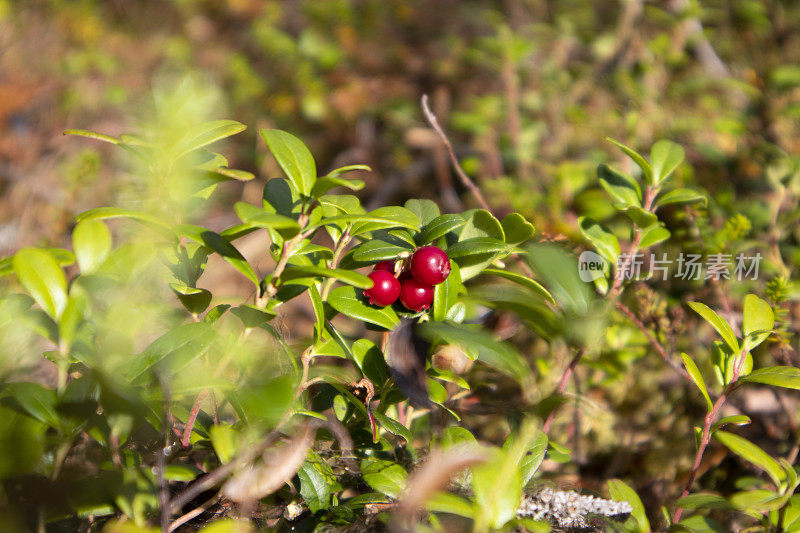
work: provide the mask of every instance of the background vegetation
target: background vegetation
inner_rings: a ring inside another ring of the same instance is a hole
[[[550,451],[537,475],[562,488],[580,488],[608,496],[607,480],[622,478],[639,493],[655,530],[666,527],[662,506],[671,514],[689,476],[696,450],[692,427],[702,426],[706,407],[696,388],[680,375],[681,352],[691,354],[711,388],[714,332],[686,303],[702,301],[732,324],[735,336],[745,337],[742,315],[746,293],[768,301],[776,317],[775,331],[754,353],[755,367],[797,366],[800,248],[800,5],[797,1],[534,1],[350,1],[170,0],[122,1],[0,0],[0,251],[4,258],[29,245],[72,249],[76,215],[103,205],[163,210],[163,184],[141,178],[151,172],[123,150],[62,135],[68,127],[109,133],[158,131],[173,139],[203,120],[230,118],[252,127],[218,147],[233,168],[253,173],[261,180],[224,182],[195,218],[217,233],[241,222],[231,207],[236,202],[260,203],[265,180],[284,175],[256,133],[263,128],[288,130],[308,144],[320,174],[350,164],[369,164],[358,198],[368,210],[417,198],[435,199],[444,213],[480,207],[450,166],[446,150],[421,113],[420,96],[428,93],[432,110],[448,133],[463,168],[479,186],[498,219],[516,211],[535,224],[537,240],[551,241],[574,253],[597,246],[581,216],[600,222],[626,246],[632,236],[629,221],[598,182],[597,166],[606,162],[632,175],[642,174],[635,163],[604,138],[611,137],[648,155],[654,142],[666,138],[684,147],[686,156],[670,179],[672,184],[704,193],[708,201],[665,206],[657,215],[672,235],[655,250],[661,253],[762,253],[758,280],[652,280],[629,284],[619,298],[625,310],[609,312],[599,347],[581,359],[562,394],[554,394],[573,356],[569,342],[548,337],[514,313],[498,313],[487,328],[516,347],[533,371],[525,386],[478,365],[468,372],[470,391],[447,404],[479,440],[499,445],[529,417],[545,422],[553,401],[562,403],[547,434],[562,453]],[[130,325],[112,353],[138,352],[185,316],[155,270],[128,276],[104,312],[103,323]],[[800,448],[797,393],[753,385],[729,399],[720,415],[748,415],[753,423],[732,430],[793,465]],[[0,369],[4,385],[29,380],[58,389],[57,366],[40,355],[53,347],[8,323]],[[766,482],[760,471],[713,440],[699,467],[695,489],[728,496]],[[3,442],[0,475],[11,478],[21,464],[51,478],[59,448],[80,467],[86,452],[65,428],[51,429],[38,455],[9,436]],[[315,313],[306,297],[283,306],[273,325],[297,357],[314,333]],[[247,296],[253,285],[221,259],[212,257],[200,284],[223,303]],[[28,528],[58,516],[51,501],[28,501],[18,509],[11,481],[0,491],[0,505],[16,509],[0,518]],[[251,346],[239,372],[267,379],[285,371],[266,335]],[[697,530],[770,523],[769,511],[745,513],[716,508]],[[257,273],[268,274],[275,266],[260,237],[249,235],[235,244]],[[453,422],[443,415],[414,434],[419,447]],[[142,229],[112,222],[115,242],[128,242]],[[2,278],[9,291],[20,290],[14,275]],[[291,500],[291,490],[269,503],[279,507]],[[351,324],[342,328],[355,339],[365,331]],[[91,518],[56,525],[70,531]],[[192,398],[175,415],[185,421]]]

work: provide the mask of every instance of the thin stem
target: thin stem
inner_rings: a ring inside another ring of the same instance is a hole
[[[711,410],[706,415],[700,441],[693,465],[688,480],[680,497],[682,498],[688,495],[695,480],[705,451],[710,441],[711,435],[711,425],[722,407],[726,401],[730,396],[739,386],[738,379],[748,352],[742,350],[736,363],[731,381],[713,405]],[[683,508],[679,506],[675,511],[673,518],[673,523],[679,523]]]
[[[629,250],[622,264],[616,273],[613,285],[608,295],[611,300],[615,300],[621,292],[625,276],[638,249],[643,235],[643,228],[636,226]],[[643,203],[643,208],[645,211],[652,212],[652,207],[657,191],[653,186],[649,186],[644,190]]]
[[[571,377],[572,377],[574,370],[584,353],[582,348],[577,350],[574,356],[562,374],[556,392],[560,395],[564,393]],[[548,433],[554,419],[555,415],[558,410],[556,406],[549,414],[544,424],[542,429],[544,433]]]
[[[616,308],[628,317],[633,323],[647,338],[650,343],[659,355],[669,367],[691,382],[692,381],[686,370],[681,366],[677,364],[669,354],[664,346],[636,315],[634,314],[632,310],[617,300],[615,304]]]
[[[421,105],[423,113],[426,119],[436,132],[447,149],[452,164],[463,185],[471,192],[482,208],[491,211],[489,204],[475,183],[470,179],[461,166],[455,154],[451,144],[447,136],[435,115],[429,107],[427,95],[423,95],[421,99]]]
[[[210,389],[204,389],[199,394],[192,407],[183,432],[181,443],[184,448],[188,447],[190,442],[193,426],[199,413],[202,404],[210,393]]]

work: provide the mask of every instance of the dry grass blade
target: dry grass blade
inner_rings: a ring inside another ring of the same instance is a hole
[[[278,450],[270,450],[265,452],[264,463],[248,465],[223,485],[222,492],[228,498],[239,503],[256,501],[278,490],[289,480],[294,476],[305,460],[307,454],[314,441],[315,425],[308,424],[289,442]]]
[[[397,509],[397,519],[409,524],[417,512],[432,495],[446,487],[452,477],[464,469],[486,461],[488,456],[482,449],[474,445],[459,445],[444,450],[436,449],[432,450],[423,466],[414,472],[408,482],[401,501]]]

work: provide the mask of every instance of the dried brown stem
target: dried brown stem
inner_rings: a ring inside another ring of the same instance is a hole
[[[477,186],[465,172],[459,163],[449,139],[434,114],[429,107],[427,95],[423,95],[421,99],[421,106],[426,119],[436,132],[447,149],[452,164],[455,171],[462,183],[472,194],[482,208],[491,211],[489,204]]]

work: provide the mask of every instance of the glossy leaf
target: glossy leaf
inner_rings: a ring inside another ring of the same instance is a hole
[[[511,213],[504,217],[501,223],[505,236],[505,242],[509,244],[520,244],[530,239],[535,234],[535,226],[519,213]]]
[[[198,322],[186,324],[173,328],[151,343],[145,350],[135,357],[126,373],[127,378],[132,381],[163,361],[170,364],[173,368],[183,366],[190,361],[206,352],[210,347],[214,335],[214,331],[211,325],[205,322]]]
[[[751,420],[748,416],[744,415],[730,415],[732,416],[727,416],[720,419],[711,427],[711,431],[713,432],[727,425],[733,425],[740,426],[750,424]]]
[[[13,263],[14,271],[22,286],[47,314],[56,320],[60,318],[67,303],[67,282],[63,271],[50,253],[41,249],[28,247],[20,250],[13,256]]]
[[[775,366],[771,367],[767,367],[754,370],[746,376],[740,378],[740,380],[746,382],[759,383],[787,388],[791,389],[800,390],[800,371],[797,367],[783,366]]]
[[[645,249],[656,245],[669,239],[671,235],[670,231],[660,224],[654,224],[642,230],[642,234],[639,245],[640,249]]]
[[[753,443],[737,435],[720,430],[713,434],[715,438],[737,455],[766,472],[778,488],[785,477],[785,473],[779,463],[759,447]]]
[[[753,294],[747,294],[744,299],[742,332],[745,336],[744,344],[748,350],[753,349],[764,341],[769,335],[774,326],[774,314],[769,304],[765,301]]]
[[[686,188],[677,188],[658,196],[655,203],[658,208],[666,205],[682,203],[702,203],[705,207],[707,204],[707,198],[704,194],[694,190]]]
[[[205,122],[191,128],[178,143],[174,146],[174,158],[178,159],[190,152],[194,151],[225,138],[236,134],[246,129],[246,126],[236,121],[223,119]]]
[[[619,242],[616,236],[591,218],[581,217],[578,221],[581,232],[585,239],[587,239],[602,257],[611,264],[616,264],[620,254],[620,247]]]
[[[418,240],[420,245],[425,245],[435,241],[446,234],[464,226],[466,222],[462,216],[454,214],[444,214],[437,217],[427,224],[424,229]]]
[[[159,217],[151,214],[140,211],[111,207],[99,207],[79,214],[76,218],[77,222],[92,220],[119,218],[130,218],[146,225],[152,228],[161,234],[170,238],[176,238],[169,224]]]
[[[103,222],[96,220],[89,220],[78,223],[73,231],[72,238],[74,251],[81,273],[85,274],[93,272],[108,258],[111,248],[111,235],[107,227]]]
[[[356,294],[357,288],[347,286],[333,289],[330,293],[327,300],[328,304],[336,310],[348,316],[374,324],[390,330],[399,324],[399,319],[394,311],[391,307],[377,308],[366,303]]]
[[[457,264],[451,260],[451,267],[450,274],[444,282],[434,286],[433,317],[435,321],[444,321],[448,312],[458,299],[460,293],[466,292],[462,283],[460,274],[460,270]]]
[[[364,181],[355,179],[347,179],[328,175],[317,179],[311,190],[310,195],[315,198],[323,195],[332,189],[339,187],[344,187],[354,191],[362,190],[365,184]]]
[[[309,196],[317,178],[316,167],[314,160],[310,152],[300,139],[286,132],[279,130],[262,129],[260,132],[270,150],[290,181],[299,193],[305,196]]]
[[[701,373],[696,365],[689,355],[682,353],[681,356],[685,367],[689,375],[700,391],[707,403],[707,410],[710,412],[713,406],[713,404],[708,393],[707,387]]]
[[[704,304],[699,302],[689,302],[689,306],[696,312],[718,332],[731,350],[735,353],[739,353],[739,343],[733,330],[726,320],[721,317],[714,311]]]
[[[291,265],[285,269],[281,276],[283,282],[306,277],[321,277],[332,278],[352,286],[363,289],[368,289],[372,287],[373,283],[371,279],[365,275],[351,270],[343,269],[331,269],[323,267]]]
[[[536,281],[528,277],[511,271],[493,268],[488,268],[483,271],[486,274],[490,274],[498,276],[525,287],[540,295],[547,300],[554,304],[556,302],[546,288]]]
[[[190,287],[183,284],[175,283],[171,283],[170,287],[186,309],[193,314],[200,314],[206,310],[212,299],[212,294],[207,290],[199,288]]]
[[[651,155],[653,178],[653,183],[658,184],[669,178],[674,171],[683,161],[685,156],[683,147],[668,140],[659,140],[651,147]]]
[[[642,171],[646,183],[653,184],[653,172],[652,167],[648,161],[636,151],[620,142],[609,137],[605,138],[614,144],[636,163]]]
[[[431,200],[425,199],[409,199],[404,205],[405,208],[409,210],[417,216],[419,223],[423,226],[427,225],[440,215],[440,211],[438,205]]]
[[[361,461],[361,471],[364,481],[373,489],[393,498],[399,498],[406,484],[408,473],[399,465],[392,462],[376,458],[366,458]]]
[[[650,524],[647,518],[645,510],[641,500],[634,490],[628,485],[620,480],[608,480],[608,488],[610,497],[614,500],[619,501],[626,501],[632,506],[632,515],[637,523],[637,531],[642,532],[650,532]]]
[[[376,239],[367,241],[355,248],[352,255],[355,261],[371,263],[386,260],[396,259],[398,255],[405,252],[407,253],[411,251],[410,247],[404,247]]]
[[[600,184],[613,200],[622,206],[641,206],[641,190],[639,184],[631,177],[623,173],[617,171],[605,164],[601,164],[598,168],[597,172]]]

